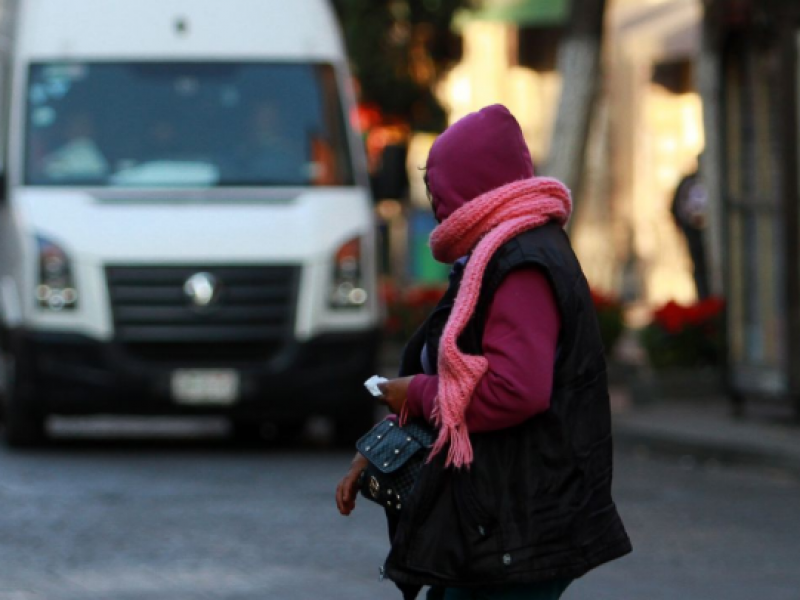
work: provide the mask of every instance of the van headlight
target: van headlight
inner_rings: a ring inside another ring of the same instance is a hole
[[[36,290],[36,300],[40,308],[54,311],[71,310],[77,308],[78,295],[74,282],[70,260],[62,248],[47,238],[37,236],[39,274]]]
[[[362,251],[360,238],[356,237],[349,240],[340,246],[335,253],[332,276],[332,285],[329,304],[333,308],[339,309],[346,308],[356,308],[362,306],[366,303],[368,295],[363,286]]]

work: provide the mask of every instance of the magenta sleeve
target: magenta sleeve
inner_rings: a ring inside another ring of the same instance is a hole
[[[514,426],[549,408],[556,352],[561,321],[553,290],[546,276],[541,270],[528,268],[514,271],[505,278],[497,290],[488,311],[483,338],[483,352],[488,361],[488,370],[477,386],[466,414],[466,421],[470,432],[491,431]]]
[[[544,274],[539,269],[522,269],[513,272],[506,277],[497,290],[488,311],[483,337],[483,353],[488,361],[488,370],[477,386],[465,415],[470,432],[492,431],[514,426],[549,408],[556,351],[561,320],[552,287]],[[439,377],[419,374],[412,379],[407,392],[407,403],[409,415],[430,420],[436,397]]]
[[[423,417],[430,422],[431,415],[434,405],[438,387],[438,375],[428,375],[420,374],[414,376],[409,385],[406,399],[409,415],[417,417]]]

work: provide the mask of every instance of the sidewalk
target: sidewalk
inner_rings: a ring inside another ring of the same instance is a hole
[[[629,405],[624,388],[612,388],[613,423],[617,447],[642,448],[655,453],[691,457],[697,460],[778,469],[800,478],[800,427],[788,418],[771,419],[763,415],[754,414],[739,418],[733,417],[727,399],[720,397],[692,400],[666,400],[642,406]]]

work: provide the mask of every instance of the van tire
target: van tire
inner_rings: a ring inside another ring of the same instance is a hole
[[[47,416],[30,407],[31,396],[24,394],[19,394],[17,389],[13,389],[6,392],[4,407],[4,420],[5,440],[8,447],[17,448],[35,447],[44,444],[47,440],[45,421]]]
[[[44,411],[40,410],[41,404],[33,383],[29,381],[21,374],[19,366],[11,367],[18,359],[7,361],[7,373],[8,377],[2,399],[2,406],[4,431],[6,445],[12,448],[28,448],[42,445],[47,441],[46,422],[46,415]],[[7,356],[3,356],[3,360],[7,360]]]

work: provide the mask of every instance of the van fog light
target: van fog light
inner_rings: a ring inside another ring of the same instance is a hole
[[[58,292],[51,294],[51,295],[47,302],[48,308],[55,311],[60,311],[65,307],[66,303],[61,293]]]
[[[36,289],[36,297],[38,301],[42,303],[46,303],[52,293],[50,288],[46,285],[39,285]]]
[[[349,292],[348,298],[351,303],[355,305],[362,305],[366,302],[367,298],[367,293],[364,289],[360,288],[354,288]]]
[[[45,307],[52,310],[59,311],[67,307],[73,307],[77,301],[77,291],[72,288],[59,289],[50,287],[46,285],[38,285],[36,291],[36,297],[41,307]]]

